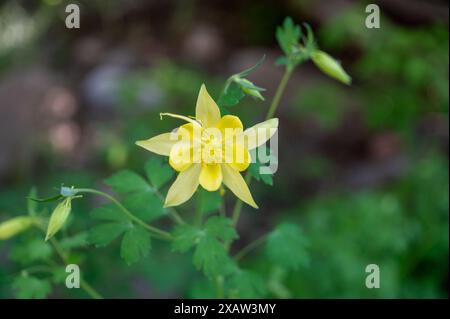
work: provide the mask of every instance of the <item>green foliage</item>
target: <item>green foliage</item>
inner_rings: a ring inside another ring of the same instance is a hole
[[[210,192],[203,189],[199,189],[198,191],[197,189],[197,195],[199,198],[198,203],[199,207],[198,208],[202,214],[206,214],[214,212],[219,210],[222,203],[222,197],[219,192],[219,191],[214,192]]]
[[[224,275],[230,273],[233,269],[233,264],[224,247],[223,241],[228,241],[237,238],[237,234],[235,230],[231,225],[231,221],[224,217],[216,217],[210,217],[202,228],[198,228],[191,225],[178,225],[174,232],[174,240],[172,244],[173,251],[185,252],[194,247],[195,247],[193,262],[197,269],[202,269],[206,276],[210,278],[219,275]]]
[[[208,278],[212,278],[219,275],[226,275],[232,271],[232,262],[224,248],[222,244],[216,239],[212,236],[207,233],[202,236],[199,236],[193,258],[193,262],[197,269],[202,269],[204,273]]]
[[[163,199],[158,195],[157,190],[166,184],[173,175],[173,171],[169,168],[167,164],[157,159],[150,159],[145,165],[145,170],[147,175],[148,181],[139,175],[129,170],[123,170],[116,173],[112,176],[105,180],[105,183],[112,187],[113,190],[121,194],[124,206],[135,213],[136,216],[143,220],[148,222],[158,218],[165,214],[165,209],[163,209]]]
[[[287,268],[297,270],[300,266],[304,267],[309,264],[309,255],[307,251],[308,241],[304,234],[298,226],[294,224],[279,224],[269,235],[267,239],[266,251],[269,258],[274,263]]]
[[[145,165],[145,170],[148,180],[133,172],[128,170],[121,170],[105,180],[105,183],[112,187],[113,190],[121,194],[124,207],[138,218],[145,221],[151,221],[165,214],[161,197],[158,194],[158,189],[166,184],[173,175],[173,171],[167,165],[158,159],[150,159]],[[137,262],[143,258],[147,257],[151,247],[150,234],[143,228],[133,222],[121,208],[115,204],[108,204],[93,210],[91,214],[93,218],[106,222],[92,228],[89,233],[89,241],[98,247],[107,246],[114,240],[123,235],[121,243],[120,256],[127,264],[132,264]]]
[[[311,57],[311,55],[316,48],[312,31],[308,24],[304,24],[307,31],[307,35],[302,35],[302,31],[300,26],[294,24],[293,20],[288,16],[284,21],[282,26],[278,26],[276,32],[276,37],[279,44],[285,55],[281,57],[277,60],[277,64],[284,65],[290,70],[292,70],[299,64],[305,61]]]
[[[106,223],[98,225],[92,228],[89,232],[89,242],[97,247],[102,247],[106,246],[111,243],[111,242],[122,234],[128,229],[132,227],[128,222],[128,224],[112,222],[110,223]]]
[[[441,112],[448,113],[449,100],[448,95],[448,27],[438,24],[425,27],[407,27],[397,26],[387,19],[382,19],[383,32],[358,27],[365,22],[366,14],[362,6],[354,6],[348,10],[344,10],[322,26],[320,30],[321,40],[329,48],[340,49],[357,46],[362,48],[364,52],[354,64],[354,72],[359,76],[362,87],[359,96],[367,124],[372,129],[394,129],[403,133],[411,134],[411,127],[428,112]]]
[[[36,277],[30,276],[18,276],[12,284],[12,287],[15,292],[16,297],[20,299],[27,299],[34,298],[39,299],[46,298],[51,291],[51,287],[50,283],[46,280],[40,279]]]
[[[414,297],[429,298],[446,296],[440,285],[448,273],[448,212],[449,194],[448,163],[441,157],[431,153],[427,157],[412,164],[408,173],[404,179],[388,189],[343,193],[319,197],[289,213],[303,212],[301,222],[309,240],[310,267],[313,271],[291,273],[285,280],[294,295],[312,298],[322,296],[337,298],[365,297],[370,298],[403,298]],[[365,266],[371,263],[379,264],[381,272],[381,289],[366,289],[363,283],[366,277]]]
[[[42,261],[48,259],[53,253],[51,246],[46,242],[43,241],[42,238],[32,238],[25,241],[20,245],[14,246],[10,255],[10,259],[21,264],[29,264],[36,261]]]
[[[325,130],[336,130],[342,122],[344,116],[349,109],[348,105],[349,99],[344,88],[331,83],[314,82],[310,84],[306,84],[293,101],[291,110],[294,115],[299,117],[299,119],[307,119],[311,118],[320,125],[321,128]]]
[[[123,170],[116,173],[110,177],[105,180],[105,183],[111,187],[115,191],[119,193],[144,192],[150,191],[151,190],[148,184],[142,177],[135,173],[131,171],[127,170]]]
[[[297,51],[301,35],[301,29],[299,25],[294,25],[292,18],[288,17],[284,20],[283,25],[278,27],[277,26],[276,35],[279,44],[286,56],[290,56]]]
[[[262,64],[265,59],[264,55],[255,65],[245,70],[233,75],[227,80],[224,88],[217,102],[217,103],[221,110],[222,115],[229,113],[229,107],[233,106],[237,104],[247,95],[248,95],[261,100],[265,100],[264,99],[260,92],[265,91],[265,89],[257,86],[252,83],[252,82],[245,78],[247,76],[255,70]]]
[[[271,163],[277,163],[278,161],[277,157],[272,153],[271,149],[265,146],[260,146],[259,148],[251,150],[251,157],[256,160],[250,164],[248,170],[252,177],[258,181],[262,181],[265,185],[273,186],[273,174],[269,173],[270,172],[261,171],[261,168],[267,166]],[[260,160],[264,159],[264,162]]]
[[[165,185],[173,176],[174,172],[168,165],[163,163],[161,159],[156,157],[154,157],[145,163],[145,171],[148,179],[154,188],[159,188]]]
[[[237,268],[230,277],[229,282],[228,293],[230,298],[260,298],[266,294],[266,284],[262,277],[258,273],[248,270],[239,269]]]
[[[223,92],[217,101],[217,104],[221,107],[221,111],[224,110],[227,115],[228,111],[227,107],[233,106],[239,103],[241,99],[245,97],[245,94],[241,89],[237,83],[233,82],[231,83],[230,83],[226,91]]]
[[[76,248],[81,248],[87,246],[89,242],[88,243],[88,238],[89,234],[87,231],[83,231],[73,236],[63,238],[60,242],[60,247],[63,249],[68,250]]]
[[[106,246],[123,234],[123,237],[121,243],[120,255],[128,265],[138,262],[142,258],[147,257],[151,247],[150,234],[140,226],[135,226],[129,221],[120,219],[113,215],[110,219],[116,220],[116,221],[100,224],[92,228],[89,232],[89,242],[97,247],[102,247]],[[102,215],[109,210],[100,208],[96,210],[97,213],[93,214],[98,218],[103,219],[108,216]],[[98,212],[101,212],[99,217]]]
[[[128,217],[123,214],[123,213],[116,205],[112,204],[108,204],[101,206],[92,210],[90,214],[92,218],[97,219],[103,221],[112,221],[122,223],[127,223],[128,221]]]
[[[121,245],[120,255],[124,259],[126,263],[130,264],[134,263],[147,256],[149,251],[151,247],[150,234],[143,228],[139,226],[130,229],[126,232],[123,238]]]

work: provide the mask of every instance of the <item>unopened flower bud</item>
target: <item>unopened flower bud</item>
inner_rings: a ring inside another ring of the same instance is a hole
[[[315,65],[321,70],[328,75],[346,84],[351,84],[351,78],[345,71],[337,60],[336,60],[328,54],[319,50],[317,50],[312,53],[311,57]]]
[[[47,241],[57,233],[62,227],[67,220],[71,210],[71,203],[72,197],[67,197],[57,205],[52,214],[49,221],[45,240]]]
[[[250,81],[244,78],[237,78],[235,81],[240,87],[243,92],[248,95],[264,101],[264,98],[260,92],[265,90],[261,88],[260,88],[255,85]]]

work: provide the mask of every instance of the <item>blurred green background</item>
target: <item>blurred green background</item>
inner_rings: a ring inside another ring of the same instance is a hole
[[[0,221],[26,213],[26,195],[34,184],[42,196],[50,194],[61,184],[104,188],[101,181],[119,168],[129,168],[143,173],[143,164],[150,155],[135,146],[134,141],[164,132],[173,126],[159,119],[159,112],[192,114],[199,86],[205,82],[213,97],[217,98],[227,76],[252,65],[265,53],[266,61],[250,78],[256,85],[267,88],[265,103],[247,98],[233,109],[247,126],[262,120],[282,74],[282,68],[273,64],[281,52],[276,43],[275,28],[289,15],[298,23],[311,23],[320,47],[339,59],[353,79],[353,86],[344,86],[324,76],[309,62],[299,67],[288,85],[277,114],[280,119],[279,140],[279,168],[272,187],[255,182],[250,187],[261,209],[257,212],[244,208],[239,227],[240,238],[233,248],[233,252],[282,221],[294,222],[303,229],[308,245],[309,263],[294,273],[268,266],[257,251],[245,260],[245,266],[258,271],[267,282],[262,297],[329,298],[448,298],[448,240],[449,213],[448,146],[449,65],[448,2],[435,0],[352,1],[348,0],[314,1],[142,1],[66,1],[60,0],[6,1],[0,3]],[[80,250],[78,260],[91,284],[108,297],[124,298],[210,297],[212,287],[191,265],[189,256],[171,253],[166,245],[155,243],[149,257],[133,266],[127,266],[119,257],[117,244],[103,249],[90,247]],[[10,241],[0,241],[0,298],[15,298],[12,282],[15,276],[49,251],[31,237],[21,236]],[[91,198],[75,202],[70,232],[85,231],[92,223],[87,212],[99,203]],[[81,29],[65,29],[65,4],[74,2],[81,6]],[[367,29],[364,24],[366,3],[379,3],[381,10],[381,29]],[[365,288],[365,266],[372,263],[379,264],[381,272],[381,289]],[[61,283],[51,292],[50,297],[84,297],[83,292],[64,289]],[[33,256],[22,253],[25,245],[35,245]]]

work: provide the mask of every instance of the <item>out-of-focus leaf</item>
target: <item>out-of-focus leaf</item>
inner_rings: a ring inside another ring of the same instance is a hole
[[[286,55],[287,56],[291,55],[295,49],[296,46],[298,46],[301,35],[301,31],[300,26],[294,24],[292,18],[288,17],[284,21],[282,26],[277,27],[276,33],[276,37],[280,46]]]
[[[51,245],[39,238],[35,238],[31,240],[23,243],[19,245],[15,245],[11,251],[11,255],[10,256],[13,261],[23,264],[31,263],[31,262],[48,259],[52,254],[52,250]]]
[[[155,157],[146,162],[145,167],[145,171],[148,179],[154,187],[159,188],[163,186],[171,179],[174,174],[174,172],[167,163],[163,163],[161,159],[157,157]]]
[[[208,234],[216,238],[224,241],[228,241],[237,238],[238,236],[234,227],[232,227],[230,219],[225,217],[215,216],[208,219],[204,227]]]
[[[45,280],[30,276],[19,276],[12,282],[12,287],[15,292],[16,297],[19,299],[31,299],[29,298],[38,299],[42,299],[47,297],[51,291],[51,286],[49,282]]]
[[[139,226],[135,226],[127,231],[122,239],[120,255],[125,261],[129,265],[138,261],[142,258],[147,256],[151,247],[150,235],[145,229]]]
[[[219,210],[220,207],[222,203],[222,197],[219,192],[210,192],[203,189],[199,189],[196,196],[200,197],[199,203],[200,207],[199,208],[203,215],[204,214],[205,214]]]
[[[202,269],[204,273],[207,277],[212,278],[219,275],[225,275],[231,272],[233,268],[233,264],[228,254],[221,243],[216,239],[210,235],[206,234],[199,237],[199,240],[195,250],[193,258],[193,262],[197,269]]]
[[[233,263],[223,245],[219,240],[230,240],[238,236],[231,224],[230,220],[224,217],[211,217],[205,224],[204,228],[200,229],[189,225],[179,225],[174,232],[174,240],[172,244],[172,249],[176,251],[185,252],[195,246],[193,261],[197,269],[202,269],[207,277],[212,277],[218,275],[224,275],[230,273],[233,269]]]
[[[147,182],[143,178],[137,174],[131,171],[127,170],[122,170],[108,178],[105,181],[106,184],[112,187],[113,190],[119,193],[124,193],[142,191],[147,191],[151,189]]]
[[[222,93],[222,94],[217,101],[217,104],[221,107],[228,107],[233,106],[239,103],[241,99],[245,97],[245,93],[243,92],[239,86],[239,85],[234,82],[231,82],[226,91]]]
[[[95,219],[108,221],[123,222],[127,222],[128,218],[116,205],[112,204],[108,204],[94,209],[91,213],[91,217]]]
[[[91,229],[90,229],[88,238],[90,243],[96,245],[96,247],[100,247],[108,245],[112,241],[118,237],[124,232],[132,226],[126,224],[113,222],[111,223],[107,223],[98,225]]]
[[[185,252],[187,251],[196,244],[199,233],[199,229],[193,226],[187,224],[177,225],[173,234],[174,239],[172,243],[172,248],[174,251]]]
[[[309,263],[309,255],[307,251],[308,241],[301,230],[297,225],[284,223],[279,225],[268,235],[266,247],[267,254],[272,262],[288,269],[297,269],[301,266],[307,266]]]
[[[249,167],[249,172],[257,181],[261,181],[267,185],[273,186],[273,174],[268,173],[260,171],[262,166],[267,166],[271,163],[275,163],[279,160],[275,156],[270,149],[265,146],[260,146],[260,147],[251,151],[252,159],[256,159],[256,161],[251,163]],[[262,163],[259,155],[261,153],[265,154],[265,156],[269,158],[266,163]]]
[[[135,215],[139,218],[143,220],[148,222],[153,220],[159,217],[164,215],[163,201],[156,194],[148,192],[137,192],[129,194],[124,198],[123,202],[124,206],[128,208]]]
[[[64,249],[70,249],[82,247],[86,246],[88,243],[88,232],[81,232],[73,236],[63,238],[60,242],[60,247]]]
[[[237,268],[230,277],[229,284],[228,293],[230,298],[261,298],[266,292],[265,283],[261,276],[254,272],[248,270],[244,270]]]

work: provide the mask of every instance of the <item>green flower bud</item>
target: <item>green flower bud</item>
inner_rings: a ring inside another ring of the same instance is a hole
[[[45,240],[47,241],[57,233],[62,227],[67,220],[71,210],[71,205],[72,197],[67,197],[57,205],[52,214],[49,221]]]
[[[33,224],[34,220],[32,217],[24,216],[20,216],[22,217],[17,217],[6,221],[0,224],[0,240],[6,240],[24,231],[30,227]]]
[[[238,84],[242,91],[247,95],[252,96],[263,101],[264,101],[264,98],[260,92],[266,90],[255,85],[250,81],[244,78],[236,77],[234,81]]]
[[[347,74],[338,61],[326,53],[319,50],[317,50],[312,53],[311,57],[315,65],[326,74],[344,83],[349,85],[351,82],[351,77]]]

